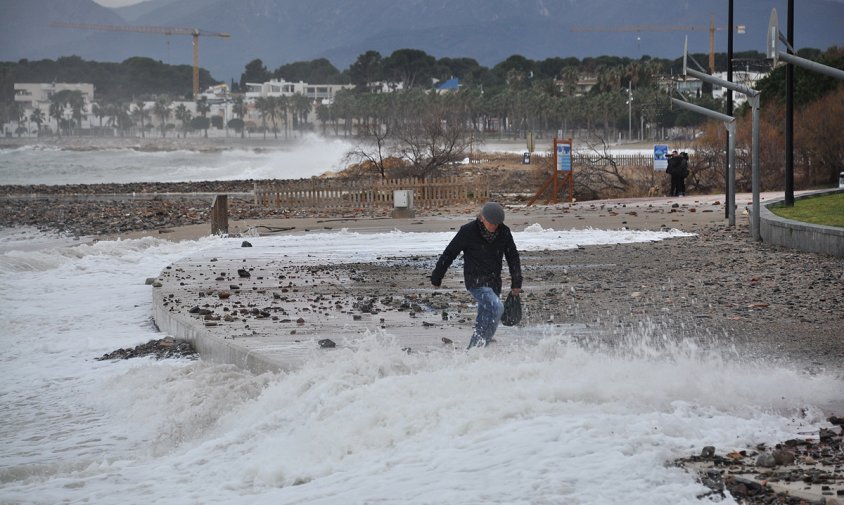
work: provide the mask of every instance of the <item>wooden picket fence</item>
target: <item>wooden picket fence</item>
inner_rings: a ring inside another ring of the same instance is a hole
[[[451,177],[386,179],[374,178],[362,180],[328,179],[280,180],[268,185],[255,185],[254,192],[255,204],[269,207],[309,209],[361,209],[394,208],[394,190],[413,190],[413,207],[418,208],[434,208],[486,201],[490,193],[488,181],[484,176],[470,178],[453,176]]]

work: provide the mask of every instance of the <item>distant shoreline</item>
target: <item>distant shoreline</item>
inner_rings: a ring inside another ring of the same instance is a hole
[[[296,145],[309,138],[330,141],[343,141],[354,143],[360,139],[356,137],[328,136],[310,132],[303,135],[296,134],[287,138],[275,138],[269,134],[265,140],[262,135],[253,135],[242,138],[233,132],[226,136],[218,131],[206,138],[201,134],[185,137],[177,137],[173,135],[167,137],[153,136],[140,137],[132,136],[120,137],[94,136],[0,137],[0,149],[13,149],[31,146],[45,146],[71,151],[91,151],[109,149],[128,149],[147,152],[161,152],[185,150],[203,152],[219,152],[236,149],[245,149],[258,151],[267,150],[286,149]],[[521,153],[527,150],[524,139],[500,138],[490,138],[483,142],[479,141],[477,152],[497,152],[501,151]],[[614,150],[627,151],[651,151],[655,143],[660,141],[644,141],[629,143],[608,143]],[[546,138],[538,140],[535,152],[552,152],[553,138]],[[575,140],[576,147],[582,148],[587,145],[587,139]],[[483,145],[497,146],[496,148],[484,151]],[[669,145],[681,147],[679,143],[664,141]]]
[[[0,149],[15,149],[30,146],[41,146],[70,151],[91,151],[111,149],[125,149],[148,152],[164,152],[185,150],[203,152],[220,152],[235,149],[264,150],[283,149],[297,144],[302,139],[267,139],[251,137],[243,138],[230,136],[226,137],[211,136],[207,138],[201,136],[184,138],[170,137],[115,137],[58,136],[54,137],[28,137],[0,138]]]

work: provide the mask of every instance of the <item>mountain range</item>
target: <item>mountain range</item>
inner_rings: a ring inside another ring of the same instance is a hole
[[[0,61],[51,58],[74,55],[96,61],[121,61],[132,56],[145,56],[173,64],[192,63],[191,37],[184,36],[50,27],[51,21],[111,25],[178,26],[231,34],[231,38],[200,37],[200,65],[221,81],[238,80],[247,63],[259,57],[270,70],[291,62],[327,58],[339,69],[345,69],[367,50],[378,50],[384,57],[401,48],[420,49],[435,57],[468,57],[490,67],[515,54],[536,60],[552,57],[590,57],[608,55],[635,58],[646,56],[674,59],[682,56],[684,38],[688,36],[691,53],[708,53],[710,18],[717,25],[715,52],[726,52],[727,0],[307,0],[151,0],[123,8],[109,9],[89,0],[0,0]],[[844,2],[831,0],[800,0],[795,7],[795,48],[825,48],[844,45]],[[754,50],[764,52],[766,34],[772,8],[777,8],[781,32],[785,32],[787,0],[734,0],[734,25],[743,25],[745,33],[734,35],[734,51]]]

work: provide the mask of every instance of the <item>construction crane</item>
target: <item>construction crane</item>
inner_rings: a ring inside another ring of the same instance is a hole
[[[727,29],[723,27],[716,27],[714,23],[714,16],[712,16],[708,27],[701,25],[667,25],[653,24],[631,25],[621,25],[613,27],[581,26],[573,26],[571,32],[662,32],[677,31],[694,32],[709,31],[709,68],[710,74],[714,74],[715,70],[715,32]],[[741,34],[745,33],[745,25],[736,25],[737,33]]]
[[[94,24],[82,23],[73,23],[57,21],[49,23],[51,27],[107,31],[136,32],[169,35],[188,35],[192,36],[193,48],[193,76],[192,91],[195,99],[199,93],[199,36],[208,36],[226,38],[230,37],[229,33],[219,32],[213,32],[201,30],[194,28],[127,25]]]

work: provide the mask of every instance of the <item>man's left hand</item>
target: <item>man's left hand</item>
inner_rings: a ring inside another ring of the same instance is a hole
[[[521,289],[522,288],[512,288],[510,291],[513,295],[517,297],[520,295]]]

